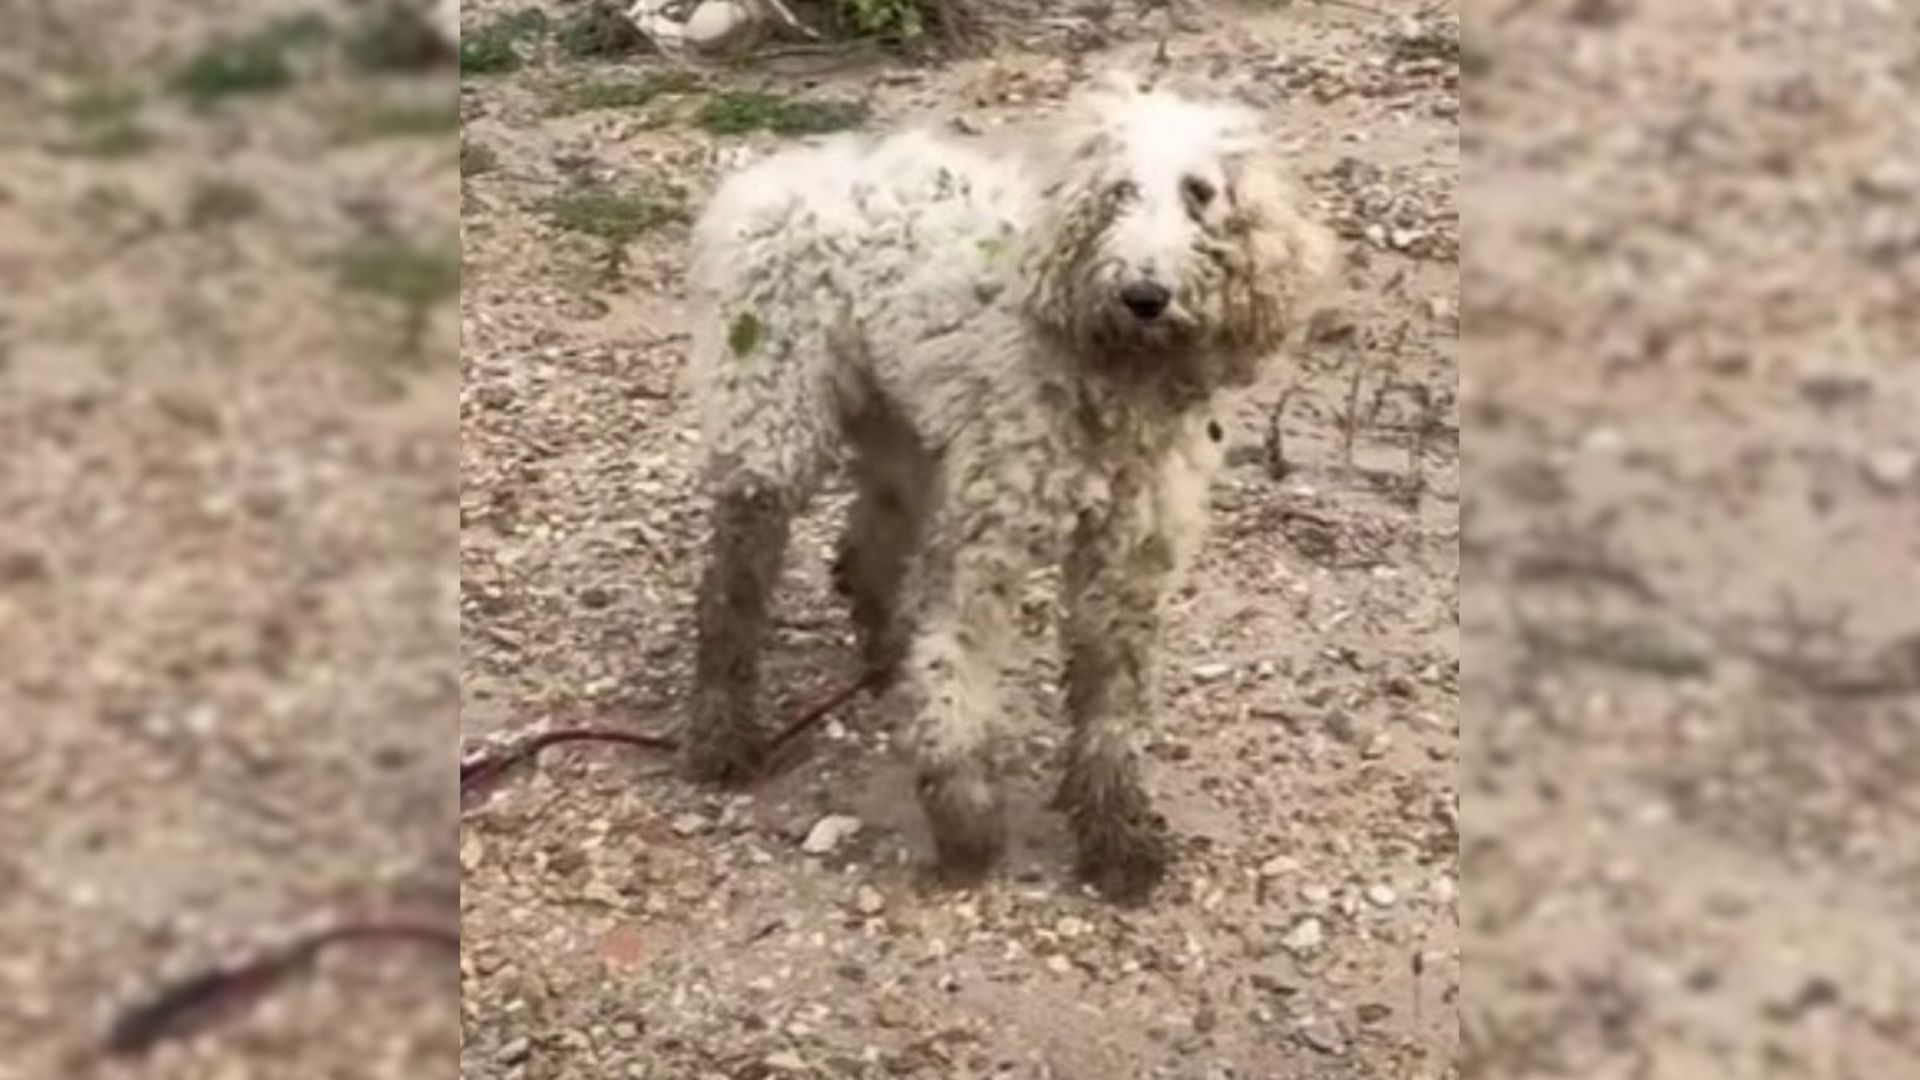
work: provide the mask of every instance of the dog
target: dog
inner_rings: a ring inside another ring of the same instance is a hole
[[[1220,455],[1208,431],[1225,395],[1252,384],[1301,327],[1337,256],[1332,235],[1312,218],[1258,112],[1120,81],[1081,97],[1060,119],[1005,154],[930,130],[836,140],[775,155],[725,180],[694,228],[692,344],[712,500],[712,544],[698,591],[696,683],[683,739],[682,762],[692,777],[723,782],[752,775],[765,748],[754,714],[769,606],[795,516],[837,466],[850,472],[856,493],[835,569],[873,669],[888,671],[908,715],[906,740],[942,870],[959,881],[979,879],[1004,849],[1005,825],[997,763],[1008,702],[1003,685],[1022,652],[1016,617],[1023,580],[1042,567],[1062,568],[1069,752],[1057,802],[1074,827],[1080,875],[1113,900],[1139,901],[1165,876],[1170,846],[1142,781],[1138,747],[1156,708],[1160,634],[1170,591],[1202,535],[1207,480]]]

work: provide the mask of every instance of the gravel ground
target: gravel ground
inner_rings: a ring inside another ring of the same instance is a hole
[[[0,71],[0,672],[0,1079],[80,1076],[358,1078],[436,1075],[453,1059],[456,1034],[451,957],[375,950],[323,960],[323,971],[199,1039],[167,1046],[139,1065],[103,1065],[91,1055],[111,1012],[163,976],[275,938],[336,903],[409,903],[452,922],[457,867],[450,757],[456,727],[454,325],[452,303],[440,303],[415,352],[400,354],[398,307],[389,297],[342,289],[342,254],[376,242],[433,245],[450,276],[455,191],[450,100],[438,134],[402,136],[362,126],[363,109],[429,94],[451,76],[351,77],[314,45],[285,88],[191,110],[164,84],[217,34],[247,35],[308,4],[64,2],[10,6]]]
[[[1165,48],[1199,82],[1274,106],[1312,189],[1348,240],[1345,291],[1308,352],[1226,421],[1234,465],[1215,490],[1215,533],[1173,621],[1170,698],[1150,751],[1153,783],[1179,840],[1180,865],[1154,905],[1125,912],[1096,901],[1072,882],[1065,826],[1042,803],[1060,731],[1025,732],[1033,768],[1014,780],[1016,847],[1004,874],[975,892],[921,887],[928,842],[904,771],[888,751],[889,705],[862,700],[827,723],[798,767],[738,797],[684,786],[657,760],[611,750],[553,751],[468,813],[461,833],[466,1078],[655,1077],[1435,1078],[1457,1076],[1458,419],[1456,414],[1458,25],[1450,7],[1381,1],[1392,17],[1326,4],[1187,10]],[[724,167],[779,140],[706,134],[694,118],[721,88],[868,102],[876,127],[923,115],[977,129],[1047,113],[1088,71],[1149,58],[1154,45],[1127,25],[1107,27],[1105,51],[1011,51],[938,68],[801,58],[708,76],[709,87],[621,109],[581,109],[582,87],[656,71],[644,62],[597,68],[537,47],[519,71],[465,82],[462,433],[463,728],[474,739],[586,719],[662,731],[676,720],[688,682],[690,603],[705,515],[692,478],[700,453],[682,377],[684,225],[669,219],[620,248],[555,227],[548,198],[582,184],[701,198]],[[856,664],[845,619],[824,579],[838,497],[805,522],[784,592],[769,676],[772,715],[788,715],[851,679]],[[463,13],[470,33],[506,9],[483,2]],[[1281,405],[1281,468],[1272,461],[1269,419]]]
[[[1469,259],[1465,270],[1472,359],[1463,376],[1468,447],[1465,637],[1471,722],[1466,751],[1467,1004],[1462,1019],[1465,1071],[1475,1077],[1695,1078],[1920,1076],[1920,627],[1913,602],[1920,543],[1920,119],[1920,24],[1910,3],[1487,4],[1468,39]]]

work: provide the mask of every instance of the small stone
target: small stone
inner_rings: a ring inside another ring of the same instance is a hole
[[[1055,954],[1046,958],[1045,965],[1048,970],[1057,974],[1068,974],[1072,969],[1072,963],[1065,955]]]
[[[704,832],[711,827],[711,821],[702,814],[689,812],[676,816],[671,823],[672,830],[681,837],[692,837]]]
[[[1232,674],[1233,668],[1230,664],[1218,662],[1196,664],[1192,670],[1193,679],[1198,683],[1204,685],[1214,683],[1223,680]]]
[[[1282,939],[1282,945],[1289,951],[1298,956],[1312,953],[1318,950],[1325,941],[1325,932],[1322,924],[1317,918],[1309,917],[1299,921]]]
[[[1368,901],[1375,906],[1383,908],[1392,907],[1398,900],[1398,895],[1393,888],[1385,884],[1375,884],[1365,889],[1365,895]]]
[[[1876,486],[1889,492],[1896,492],[1910,486],[1920,473],[1920,454],[1905,449],[1888,449],[1869,454],[1864,463],[1867,477]]]
[[[778,1051],[767,1056],[763,1062],[768,1068],[784,1072],[801,1073],[810,1071],[810,1067],[804,1059],[792,1051]]]
[[[1325,1018],[1308,1018],[1300,1023],[1296,1029],[1296,1035],[1302,1044],[1320,1053],[1338,1056],[1346,1051],[1346,1041],[1336,1021]]]
[[[499,1063],[510,1066],[525,1062],[531,1054],[531,1043],[528,1037],[522,1036],[514,1039],[503,1045],[496,1053],[496,1059]]]
[[[723,51],[737,45],[750,35],[755,26],[754,14],[747,5],[729,0],[707,0],[696,7],[686,21],[683,32],[684,40],[695,49],[705,52]]]
[[[1090,929],[1090,925],[1084,920],[1073,916],[1066,916],[1057,921],[1055,925],[1055,930],[1063,939],[1072,939],[1083,935]]]
[[[1385,732],[1378,732],[1369,738],[1362,750],[1362,757],[1367,760],[1376,760],[1386,756],[1391,746],[1391,736]]]
[[[810,829],[802,844],[802,852],[813,855],[824,855],[832,853],[843,843],[858,833],[862,826],[861,820],[850,815],[832,814],[823,817]]]
[[[856,890],[853,901],[854,910],[865,916],[874,916],[883,911],[886,905],[886,899],[880,891],[869,885],[862,885]]]
[[[1260,865],[1257,871],[1260,877],[1271,878],[1282,876],[1297,871],[1300,867],[1299,860],[1290,856],[1278,855],[1267,860]]]

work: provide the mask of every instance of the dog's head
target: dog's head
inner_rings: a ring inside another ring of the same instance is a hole
[[[1077,121],[1068,126],[1045,189],[1047,214],[1033,257],[1029,314],[1091,361],[1140,369],[1173,369],[1211,385],[1251,382],[1259,359],[1275,350],[1305,317],[1310,295],[1332,267],[1332,237],[1311,220],[1256,112],[1234,105],[1201,102],[1117,80],[1079,105]]]

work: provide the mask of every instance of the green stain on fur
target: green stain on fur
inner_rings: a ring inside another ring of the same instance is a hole
[[[759,319],[751,312],[743,312],[734,318],[728,328],[728,344],[735,357],[745,357],[757,347],[761,338],[762,328]]]

